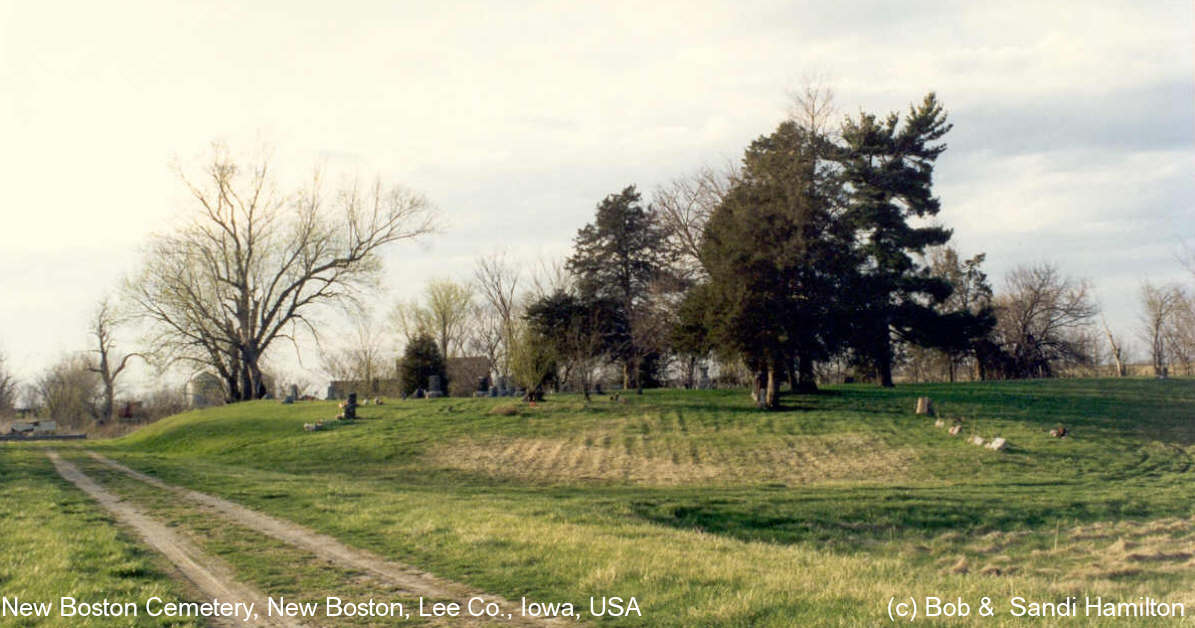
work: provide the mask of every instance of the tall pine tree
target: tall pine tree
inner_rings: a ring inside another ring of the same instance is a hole
[[[610,354],[623,363],[624,388],[641,387],[643,378],[640,368],[649,350],[648,341],[639,331],[647,314],[647,303],[651,296],[650,286],[660,278],[666,267],[665,236],[652,209],[643,207],[640,194],[633,185],[606,197],[597,207],[595,220],[578,231],[574,244],[574,252],[567,262],[567,267],[577,278],[579,295],[586,301],[607,300],[617,303],[619,318],[627,323],[624,333],[610,335]]]
[[[940,209],[939,199],[932,194],[932,174],[935,160],[947,147],[939,141],[952,127],[934,93],[928,94],[919,106],[911,106],[902,123],[895,113],[882,120],[871,114],[862,114],[843,125],[841,166],[848,193],[847,219],[856,233],[857,250],[863,259],[858,290],[853,292],[856,312],[853,344],[857,355],[871,367],[880,386],[892,387],[892,335],[912,337],[932,323],[934,313],[931,305],[949,296],[950,285],[932,276],[912,257],[930,247],[948,242],[952,231],[938,225],[912,226],[910,219],[936,216]]]

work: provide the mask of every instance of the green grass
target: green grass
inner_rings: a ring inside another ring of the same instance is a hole
[[[1131,601],[1141,594],[1195,606],[1192,454],[1195,450],[1195,384],[1191,380],[1067,380],[902,386],[890,391],[859,385],[836,387],[822,394],[788,397],[782,412],[756,412],[743,393],[731,391],[657,391],[619,403],[562,396],[514,413],[493,410],[508,400],[467,399],[414,400],[360,408],[362,420],[319,433],[302,432],[302,423],[336,416],[336,404],[257,402],[178,415],[112,442],[86,444],[144,471],[302,523],[350,543],[505,596],[582,603],[592,595],[637,596],[645,617],[602,621],[617,625],[859,625],[885,621],[889,596],[994,597],[1000,613],[983,623],[1014,622],[1005,614],[1011,594],[1050,601],[1064,595],[1103,595]],[[964,420],[964,437],[953,438],[912,412],[916,396],[931,396],[941,416]],[[1007,438],[1009,450],[995,453],[964,442],[970,435]],[[1073,437],[1051,440],[1046,432],[1062,423]]]
[[[0,626],[197,626],[193,621],[146,617],[144,603],[154,595],[171,602],[185,599],[183,588],[165,576],[168,566],[153,553],[140,548],[80,491],[59,477],[42,451],[0,446],[0,595],[29,602],[52,602],[55,613],[47,618],[0,618]],[[137,618],[60,617],[57,606],[61,596],[72,596],[80,602],[133,602],[141,607]]]

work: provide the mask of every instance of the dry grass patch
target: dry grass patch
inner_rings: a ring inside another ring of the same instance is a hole
[[[955,547],[964,554],[959,563],[951,564],[945,556],[936,562],[943,573],[959,573],[954,569],[968,557],[979,559],[997,553],[1001,554],[989,559],[979,573],[994,576],[1021,573],[1081,582],[1114,581],[1146,574],[1158,575],[1189,573],[1195,558],[1195,517],[1189,518],[1165,518],[1141,522],[1131,521],[1105,522],[1041,532],[998,532],[967,538],[953,531],[937,536],[933,544],[943,552]]]
[[[810,436],[764,436],[724,433],[720,439],[599,430],[566,438],[532,437],[479,440],[463,438],[428,452],[426,462],[438,466],[495,476],[547,482],[612,481],[665,486],[689,484],[770,482],[796,484],[833,480],[904,478],[916,453],[909,449],[891,448],[875,436],[848,433]],[[749,438],[759,442],[741,442]]]

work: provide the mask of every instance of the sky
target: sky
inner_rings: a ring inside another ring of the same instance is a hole
[[[27,382],[62,355],[87,348],[87,321],[96,304],[135,269],[148,235],[167,231],[192,207],[171,164],[198,165],[214,140],[243,152],[267,144],[284,181],[298,181],[318,166],[338,177],[379,178],[423,192],[438,208],[444,229],[433,237],[389,249],[378,310],[417,294],[429,278],[468,279],[477,256],[503,250],[522,264],[562,257],[603,196],[633,183],[646,193],[699,167],[736,161],[752,138],[771,132],[787,113],[792,92],[813,76],[832,88],[842,115],[900,110],[935,90],[955,123],[935,173],[942,223],[954,229],[953,245],[966,257],[984,251],[994,284],[1016,264],[1051,261],[1067,274],[1090,279],[1112,329],[1131,337],[1137,325],[1137,293],[1141,280],[1195,282],[1175,260],[1185,245],[1195,246],[1195,20],[1192,2],[602,2],[164,2],[0,2],[0,346],[12,370]],[[319,360],[307,350],[298,369],[316,381]]]

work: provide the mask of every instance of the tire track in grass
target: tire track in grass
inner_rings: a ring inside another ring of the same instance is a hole
[[[303,549],[326,560],[371,574],[411,594],[425,597],[463,599],[479,595],[505,608],[519,608],[517,604],[498,596],[474,590],[462,584],[440,578],[410,566],[385,559],[370,552],[345,545],[333,537],[318,533],[292,522],[270,516],[216,496],[174,485],[135,470],[94,452],[88,451],[88,455],[99,462],[154,487],[169,491],[214,510],[233,522],[283,542]],[[507,625],[534,626],[561,626],[563,622],[515,615],[510,621],[501,621]]]
[[[237,581],[230,576],[231,571],[217,559],[206,554],[161,523],[102,487],[71,463],[63,459],[54,451],[48,451],[47,455],[60,475],[83,491],[107,510],[119,521],[134,530],[152,548],[163,555],[205,596],[226,601],[253,602],[256,616],[250,623],[256,625],[289,628],[299,628],[304,626],[288,618],[272,617],[260,612],[267,608],[267,596],[254,588]],[[245,624],[239,618],[213,618],[208,620],[216,626],[240,626]]]

